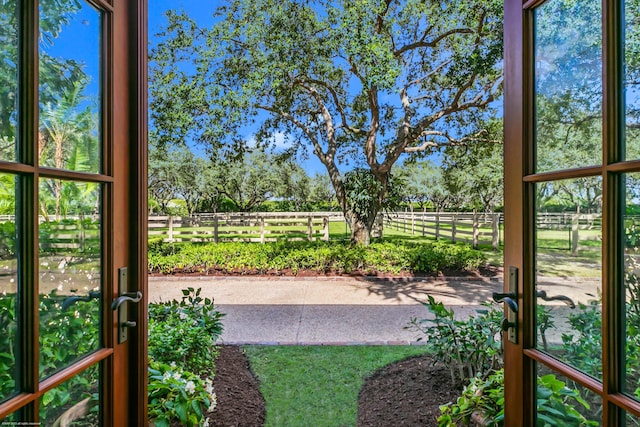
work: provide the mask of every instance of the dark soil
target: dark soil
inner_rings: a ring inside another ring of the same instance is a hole
[[[217,406],[213,413],[207,413],[211,427],[259,427],[264,425],[266,415],[265,402],[260,392],[258,381],[250,370],[248,360],[242,351],[236,346],[221,346],[219,356],[216,363],[216,372],[214,382],[214,388],[217,398]]]
[[[358,403],[358,427],[382,427],[397,426],[424,427],[437,426],[437,418],[440,414],[439,406],[450,402],[454,402],[461,393],[461,388],[452,382],[449,369],[439,364],[434,366],[430,356],[418,356],[389,365],[381,369],[368,378],[360,392]]]
[[[440,365],[433,366],[430,356],[418,356],[386,366],[367,379],[359,395],[358,408],[358,427],[380,427],[399,426],[422,427],[437,426],[440,405],[454,401],[459,396],[461,389],[452,383],[448,369]],[[237,346],[222,346],[216,365],[215,389],[218,401],[217,409],[208,415],[210,426],[227,427],[243,426],[254,427],[264,426],[266,412],[264,400],[259,391],[259,384],[250,369],[247,358]]]

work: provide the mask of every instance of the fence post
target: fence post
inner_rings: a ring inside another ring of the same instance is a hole
[[[416,234],[415,233],[415,213],[413,207],[413,205],[411,205],[411,223],[412,235]]]
[[[455,243],[456,241],[456,226],[457,216],[456,214],[452,214],[451,219],[452,223],[451,234],[452,243]]]
[[[173,216],[169,216],[168,229],[168,237],[169,241],[173,241]]]
[[[263,215],[261,218],[260,216],[260,243],[265,243],[265,219]]]
[[[492,246],[495,251],[499,250],[499,218],[500,214],[496,213],[494,215],[493,213],[492,224]]]
[[[325,217],[324,219],[323,217],[323,240],[325,241],[329,241],[329,217]]]
[[[439,240],[440,228],[440,212],[436,212],[435,215],[435,238],[437,242]]]
[[[214,230],[214,242],[217,243],[219,242],[219,220],[217,212],[214,216],[213,220]]]
[[[572,216],[571,248],[571,252],[572,256],[577,256],[578,254],[579,231],[579,215],[578,214]]]
[[[405,207],[405,212],[404,212],[402,224],[403,224],[403,232],[406,233],[407,231],[407,210]]]
[[[473,249],[478,249],[478,242],[479,232],[478,219],[477,212],[474,208],[473,215],[473,241],[472,246],[473,244]]]

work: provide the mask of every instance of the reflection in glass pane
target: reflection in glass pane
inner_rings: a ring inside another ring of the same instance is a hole
[[[42,2],[40,9],[40,24],[41,30],[39,68],[40,133],[39,146],[40,165],[83,172],[100,172],[100,120],[101,104],[100,73],[100,48],[101,14],[85,2],[59,2]],[[65,20],[69,22],[65,25],[59,25]]]
[[[591,177],[542,183],[536,185],[536,222],[535,245],[537,308],[537,347],[567,363],[599,379],[602,373],[601,320],[602,212],[601,202],[602,182],[599,177]]]
[[[625,26],[624,31],[625,37],[624,44],[625,66],[625,104],[626,126],[625,130],[626,150],[626,159],[632,160],[640,159],[640,3],[636,1],[631,1],[627,0],[625,3]]]
[[[600,0],[587,0],[577,2],[549,1],[535,9],[535,94],[536,172],[541,172],[601,164],[601,150],[602,130],[601,126],[602,106],[601,4]]]
[[[552,372],[546,367],[539,365],[538,369],[537,392],[537,425],[554,426],[585,426],[589,422],[602,425],[601,415],[602,411],[602,399],[596,394],[576,383],[559,374]]]
[[[0,3],[0,160],[16,161],[17,113],[18,93],[18,34],[17,3],[4,1]]]
[[[17,273],[18,265],[16,223],[16,206],[15,202],[16,188],[16,177],[6,174],[0,174],[0,332],[0,402],[14,394],[17,390],[16,352],[19,347],[17,323],[17,303],[18,281]]]
[[[625,259],[624,285],[626,300],[625,315],[626,319],[625,354],[625,379],[623,383],[626,392],[640,399],[640,174],[634,173],[625,176],[625,212],[624,223]]]
[[[634,416],[634,415],[630,413],[626,413],[626,427],[640,427],[640,417]]]
[[[43,376],[49,375],[99,348],[100,305],[101,283],[100,184],[48,179],[43,179],[40,183],[39,263],[40,267],[39,285],[40,299],[40,371]]]
[[[99,416],[99,365],[95,365],[83,372],[44,394],[40,402],[40,425],[47,426],[54,426],[56,421],[60,421],[58,425],[70,425],[84,427],[100,425]]]

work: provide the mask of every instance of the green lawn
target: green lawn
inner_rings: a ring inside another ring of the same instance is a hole
[[[266,426],[281,427],[288,426],[313,427],[330,427],[355,426],[357,418],[357,398],[365,378],[381,367],[396,361],[425,353],[426,348],[419,346],[248,346],[243,348],[248,357],[253,371],[259,379],[261,391],[266,401],[267,417]]]

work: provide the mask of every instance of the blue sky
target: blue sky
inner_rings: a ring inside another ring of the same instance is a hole
[[[171,9],[178,10],[183,9],[190,17],[196,21],[199,26],[209,26],[214,23],[213,12],[219,2],[212,0],[149,0],[148,5],[148,32],[150,45],[153,45],[157,39],[156,35],[166,23],[165,12]],[[315,156],[311,155],[309,160],[299,162],[310,177],[317,173],[326,173],[326,169]],[[204,148],[195,146],[194,149],[195,153],[204,155]],[[276,142],[280,139],[276,134]]]

